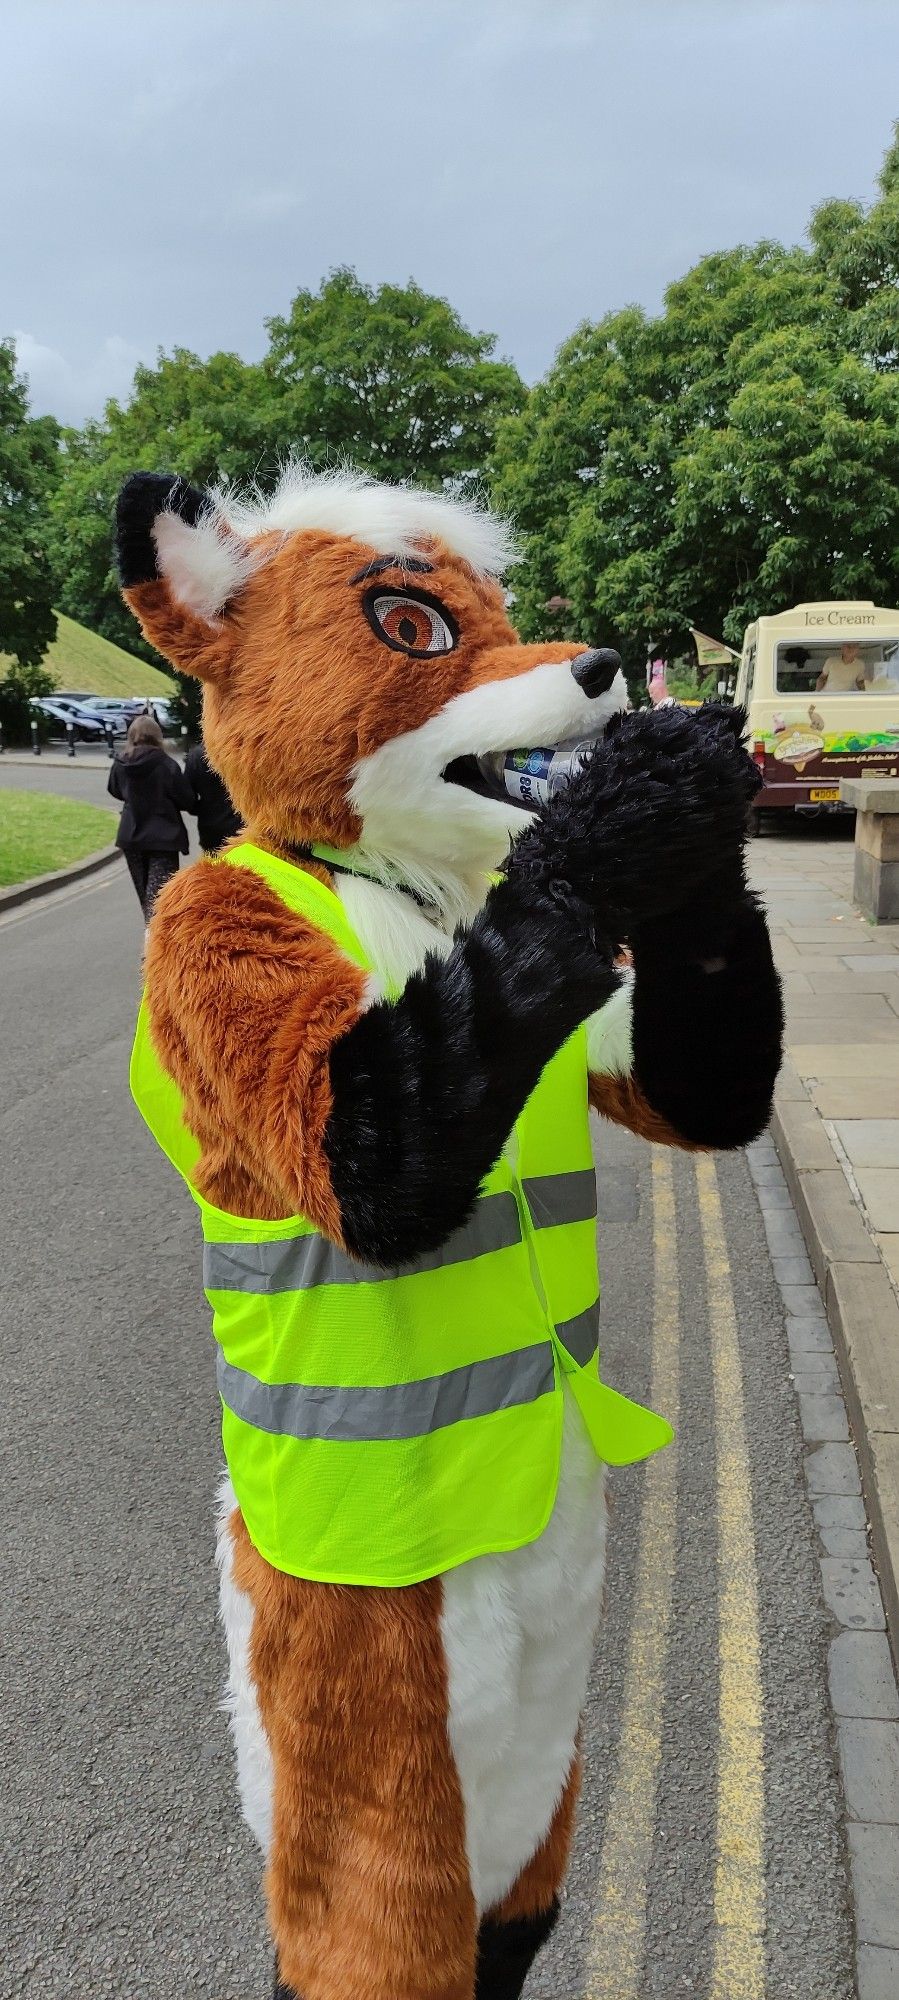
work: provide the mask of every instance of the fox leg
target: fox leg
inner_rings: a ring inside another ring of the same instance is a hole
[[[474,2000],[518,2000],[537,1954],[554,1929],[559,1913],[559,1894],[566,1868],[572,1840],[574,1813],[580,1782],[579,1760],[573,1764],[547,1836],[506,1897],[482,1918],[477,1940],[477,1969]],[[276,1975],[274,2000],[302,2000]]]
[[[580,1782],[580,1761],[575,1758],[546,1837],[503,1900],[483,1916],[478,1936],[478,1960],[475,2000],[518,2000],[535,1957],[553,1930],[559,1914],[559,1894],[566,1869],[572,1838],[575,1806]]]
[[[273,1570],[252,1547],[237,1511],[230,1521],[235,1585],[252,1603],[249,1669],[270,1757],[271,1794],[266,1883],[270,1922],[278,1958],[277,2000],[425,2000],[474,2000],[477,1918],[468,1865],[461,1789],[449,1743],[439,1581],[392,1591],[313,1584]]]

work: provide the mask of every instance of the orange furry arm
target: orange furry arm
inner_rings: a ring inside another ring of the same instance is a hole
[[[701,1143],[686,1138],[647,1101],[634,1075],[590,1075],[589,1082],[589,1098],[591,1106],[602,1116],[653,1143],[676,1146],[688,1150],[707,1150]]]
[[[152,1037],[161,1061],[184,1095],[187,1121],[203,1148],[197,1183],[207,1198],[240,1214],[280,1216],[302,1211],[333,1241],[342,1242],[339,1212],[322,1143],[332,1104],[327,1062],[333,1041],[350,1027],[362,1011],[365,975],[323,934],[289,909],[252,872],[203,860],[173,880],[160,899],[151,932],[147,963],[147,992]]]

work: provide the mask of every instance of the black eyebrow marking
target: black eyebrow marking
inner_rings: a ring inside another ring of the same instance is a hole
[[[388,555],[374,560],[351,577],[350,584],[356,584],[394,569],[404,572],[423,574],[433,574],[433,565],[422,558],[411,556],[401,557],[394,555]]]

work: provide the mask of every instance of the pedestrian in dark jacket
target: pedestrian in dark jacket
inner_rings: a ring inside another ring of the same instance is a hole
[[[107,782],[110,795],[124,802],[116,842],[124,854],[147,923],[160,888],[179,867],[180,854],[188,852],[188,834],[180,813],[197,811],[193,787],[176,761],[166,752],[161,728],[153,717],[141,714],[130,723],[124,748],[116,757]]]
[[[204,852],[215,853],[243,827],[223,780],[209,762],[205,746],[202,741],[190,748],[185,759],[185,774],[195,793],[199,841]]]

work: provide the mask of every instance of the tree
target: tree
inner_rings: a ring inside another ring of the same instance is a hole
[[[270,348],[263,369],[274,390],[275,437],[281,450],[298,449],[316,466],[340,456],[391,481],[413,480],[436,488],[445,482],[464,483],[481,477],[501,417],[523,406],[525,389],[512,364],[492,359],[496,336],[469,331],[447,301],[424,292],[412,280],[404,287],[383,284],[376,291],[362,283],[350,268],[332,271],[317,293],[299,290],[286,317],[267,320]]]
[[[840,304],[848,315],[847,330],[854,351],[873,368],[893,371],[899,368],[899,128],[897,124],[878,179],[880,197],[866,213],[861,203],[832,201],[822,204],[813,215],[809,230],[816,263],[835,283]]]
[[[113,559],[112,524],[116,496],[125,478],[134,470],[176,470],[201,487],[218,479],[248,481],[275,470],[275,454],[270,444],[269,390],[261,371],[231,354],[217,353],[206,361],[180,347],[169,356],[160,353],[155,367],[137,367],[131,399],[124,407],[114,400],[107,403],[103,419],[64,433],[62,475],[50,509],[49,547],[59,608],[121,646],[159,665],[168,666],[141,638],[134,619],[122,601]]]
[[[571,600],[569,628],[591,643],[616,642],[634,671],[652,648],[670,658],[688,646],[690,624],[737,641],[748,618],[798,598],[863,594],[894,602],[899,594],[899,435],[897,283],[899,260],[899,143],[886,158],[880,199],[867,215],[854,204],[826,203],[813,219],[810,251],[765,243],[707,257],[666,293],[664,312],[654,319],[633,307],[577,329],[523,412],[501,424],[493,465],[493,496],[511,512],[524,537],[525,559],[515,580],[517,616],[529,637],[556,631],[546,604],[559,594]]]
[[[56,473],[58,428],[52,418],[29,418],[27,384],[17,373],[15,350],[12,340],[0,340],[0,654],[10,655],[22,670],[37,665],[55,634],[51,569],[46,550],[46,506]]]
[[[155,664],[167,665],[142,638],[120,595],[112,554],[112,519],[117,492],[130,471],[172,469],[202,488],[218,480],[271,485],[281,461],[297,451],[317,465],[347,457],[389,479],[463,483],[482,470],[502,414],[520,407],[526,391],[510,364],[491,360],[494,336],[469,333],[450,306],[413,285],[370,291],[345,269],[325,280],[318,294],[299,292],[287,318],[270,320],[271,347],[262,364],[249,366],[234,354],[218,353],[205,360],[182,348],[158,355],[155,367],[138,367],[128,403],[108,402],[102,419],[64,433],[60,482],[52,503],[47,540],[59,609]]]

